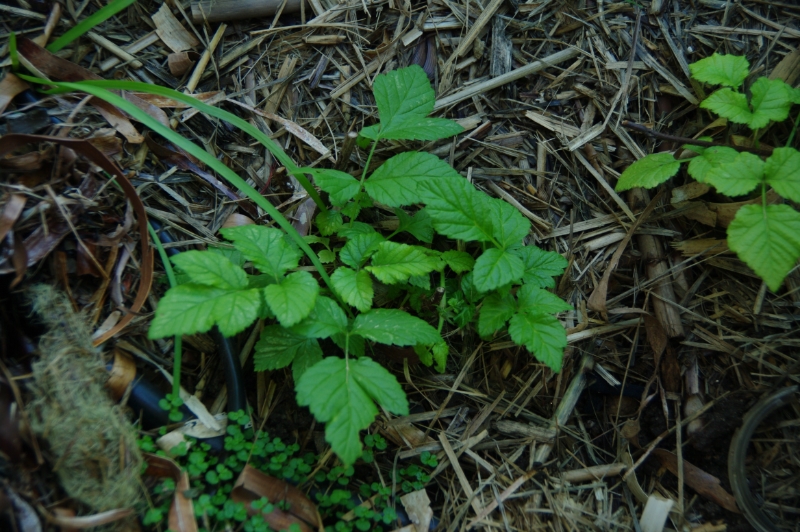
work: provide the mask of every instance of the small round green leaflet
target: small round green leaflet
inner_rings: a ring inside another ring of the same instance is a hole
[[[647,156],[635,162],[623,172],[616,186],[617,192],[628,190],[635,187],[652,188],[666,181],[675,175],[678,171],[680,167],[680,161],[676,160],[672,153],[655,153]]]

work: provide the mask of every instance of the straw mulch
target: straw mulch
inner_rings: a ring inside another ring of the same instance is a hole
[[[193,22],[189,4],[172,9],[176,19],[197,40],[193,52],[210,52],[208,67],[193,76],[193,67],[178,77],[169,72],[168,49],[151,18],[160,6],[147,0],[135,4],[97,30],[114,45],[131,50],[136,63],[123,60],[95,40],[85,38],[59,54],[107,78],[138,80],[191,91],[246,118],[277,140],[297,163],[355,170],[367,156],[346,139],[377,119],[369,82],[379,73],[417,63],[429,73],[437,93],[436,115],[457,119],[467,131],[456,138],[432,143],[391,143],[377,149],[373,165],[409,148],[437,153],[487,194],[505,199],[532,221],[536,244],[566,255],[570,265],[555,291],[577,308],[566,316],[569,340],[563,372],[555,374],[501,336],[483,344],[473,331],[457,331],[448,338],[456,351],[444,375],[385,356],[408,392],[416,413],[401,419],[383,419],[379,428],[393,443],[400,465],[427,450],[438,452],[441,463],[427,489],[441,530],[464,530],[471,525],[500,530],[639,530],[644,505],[652,494],[674,502],[667,527],[683,530],[748,530],[746,519],[720,503],[729,492],[727,455],[730,439],[752,401],[771,389],[800,380],[796,356],[800,275],[791,273],[783,289],[774,294],[724,246],[725,197],[694,194],[683,173],[659,189],[620,195],[612,190],[622,169],[647,153],[679,149],[679,144],[625,128],[624,120],[677,137],[696,137],[714,118],[697,107],[707,89],[690,81],[688,64],[717,52],[747,56],[753,75],[777,76],[794,85],[800,73],[800,8],[791,2],[705,0],[653,2],[452,0],[367,2],[315,0],[276,16],[228,22]],[[233,201],[187,165],[177,166],[147,143],[126,146],[116,157],[131,176],[150,216],[171,230],[181,247],[217,243],[219,227],[242,216],[268,223],[252,206]],[[265,149],[226,124],[186,109],[165,109],[178,131],[209,150],[265,194],[288,216],[300,220],[310,205],[302,189],[277,166]],[[257,415],[306,441],[310,426],[293,403],[289,373],[251,375],[257,399]],[[190,389],[200,381],[214,389],[215,358],[189,356],[185,384]],[[123,338],[168,360],[169,346],[145,341],[149,316],[142,314]],[[87,106],[71,118],[71,136],[87,137],[108,126]],[[24,8],[9,13],[4,25],[35,34],[44,17]],[[759,446],[775,455],[764,467],[797,469],[779,440],[764,439]],[[776,125],[760,138],[764,144],[784,145],[790,125]],[[50,107],[68,114],[80,100],[59,98]],[[706,477],[692,485],[693,465],[721,480],[719,487]],[[213,412],[225,403],[203,395]],[[207,338],[194,339],[198,353]],[[392,222],[384,212],[377,224]]]

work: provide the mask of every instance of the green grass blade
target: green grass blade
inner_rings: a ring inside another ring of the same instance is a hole
[[[148,221],[148,230],[151,236],[152,241],[158,252],[166,273],[171,289],[178,285],[175,274],[166,252],[158,235],[150,223]],[[182,336],[178,335],[174,337],[173,381],[172,393],[176,396],[180,396],[180,390],[182,359]]]
[[[49,44],[46,48],[50,52],[54,53],[60,50],[82,35],[129,6],[137,0],[113,0],[112,2],[81,21],[56,40]]]
[[[294,176],[316,204],[320,212],[328,209],[313,186],[302,171],[283,150],[269,137],[253,125],[239,117],[225,110],[206,104],[189,95],[165,87],[139,82],[104,80],[88,80],[76,83],[76,85],[85,85],[113,90],[122,90],[147,93],[166,97],[186,104],[206,114],[230,123],[262,143],[278,160],[286,168],[288,173]]]
[[[94,84],[84,82],[76,83],[48,81],[25,75],[20,75],[24,80],[34,83],[51,85],[69,91],[85,92],[102,99],[124,111],[149,128],[188,153],[199,159],[237,188],[272,217],[275,221],[297,244],[308,257],[325,283],[330,287],[331,291],[335,294],[330,278],[314,252],[289,222],[267,199],[229,168],[206,151],[159,122],[125,99]],[[231,116],[245,124],[247,123],[231,114]],[[222,110],[203,105],[218,112]],[[150,85],[151,90],[158,87]],[[169,93],[181,94],[173,91]]]
[[[19,68],[19,59],[17,47],[16,36],[15,32],[11,32],[9,36],[8,48],[9,52],[9,56],[11,61],[12,71],[16,72]]]

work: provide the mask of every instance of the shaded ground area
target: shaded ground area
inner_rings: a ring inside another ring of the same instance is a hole
[[[21,2],[0,5],[4,78],[0,88],[1,130],[85,140],[116,162],[132,188],[110,186],[100,161],[39,138],[7,146],[0,164],[3,187],[0,202],[3,373],[0,377],[0,414],[4,519],[21,531],[55,527],[60,516],[87,516],[114,509],[111,526],[166,530],[168,524],[142,525],[118,503],[96,507],[66,493],[57,472],[77,439],[60,451],[31,437],[29,417],[64,420],[64,414],[24,408],[41,400],[30,372],[41,333],[65,326],[32,317],[25,290],[42,282],[62,289],[72,310],[85,312],[89,332],[76,340],[88,352],[97,341],[105,361],[137,372],[163,394],[174,362],[174,342],[146,338],[153,311],[168,286],[163,264],[144,238],[140,211],[161,229],[165,250],[201,249],[220,242],[219,228],[271,221],[265,212],[203,165],[144,126],[77,94],[17,96],[20,81],[10,77],[9,33],[15,31],[21,56],[49,79],[129,79],[177,89],[235,113],[277,141],[298,165],[360,171],[369,156],[347,136],[377,122],[371,80],[382,73],[413,64],[422,65],[437,93],[434,115],[457,120],[465,132],[443,142],[394,141],[380,145],[369,163],[372,170],[397,153],[412,149],[437,154],[486,194],[506,200],[533,223],[529,242],[563,255],[570,265],[553,290],[576,309],[559,315],[569,335],[562,372],[556,374],[502,334],[483,341],[471,327],[446,326],[449,357],[444,374],[424,365],[410,349],[375,347],[374,358],[394,373],[408,395],[412,413],[399,419],[383,411],[369,432],[381,436],[371,448],[375,461],[360,463],[341,486],[381,485],[391,506],[401,508],[400,495],[425,487],[437,530],[639,530],[648,497],[674,501],[665,527],[675,530],[752,530],[731,493],[728,456],[731,439],[758,398],[798,382],[797,329],[800,277],[794,270],[774,293],[726,247],[725,232],[738,203],[692,181],[684,171],[654,191],[613,192],[617,178],[632,162],[652,152],[679,150],[680,144],[624,127],[625,120],[668,135],[736,143],[745,130],[719,121],[697,106],[710,89],[690,79],[688,64],[717,52],[748,57],[751,77],[771,76],[796,87],[800,69],[800,8],[790,2],[704,0],[663,2],[539,1],[325,2],[283,3],[280,14],[234,21],[203,21],[205,6],[137,1],[77,40],[50,56],[30,41],[50,30],[55,37],[100,7],[100,3]],[[282,475],[309,474],[303,489],[334,494],[329,484],[344,475],[327,449],[320,424],[296,404],[291,370],[253,371],[253,346],[264,321],[231,340],[229,347],[243,362],[243,382],[254,425],[297,450],[262,448],[265,465],[280,454]],[[224,162],[278,208],[302,234],[317,235],[314,202],[263,146],[226,122],[155,96],[136,94],[125,98]],[[742,466],[758,501],[783,530],[797,530],[798,501],[791,481],[797,471],[797,404],[791,402],[756,430]],[[181,383],[212,416],[230,409],[218,337],[202,334],[184,338]],[[95,448],[82,447],[93,482],[125,471],[131,457],[119,434],[104,429],[123,414],[112,408],[112,421],[72,426],[120,449],[111,461]],[[136,515],[172,500],[153,493],[155,469],[174,479],[184,496],[171,515],[193,515],[172,465],[150,463]],[[759,133],[761,146],[784,146],[796,124],[794,116]],[[365,213],[373,227],[390,232],[399,222],[391,209],[376,207]],[[361,514],[322,510],[325,526],[354,526]],[[437,307],[432,293],[404,305],[421,314]],[[81,376],[61,374],[60,386],[80,386]],[[205,518],[197,526],[221,531],[225,524]],[[238,435],[258,441],[244,421]],[[189,524],[169,522],[169,529],[194,530]],[[226,467],[237,472],[248,460],[232,461]],[[401,522],[388,520],[384,530],[401,529]],[[125,401],[128,379],[115,393]]]

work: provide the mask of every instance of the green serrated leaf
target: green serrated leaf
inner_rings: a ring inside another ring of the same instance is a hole
[[[323,211],[318,214],[315,219],[316,224],[321,235],[325,236],[329,236],[339,231],[343,224],[343,218],[341,212],[328,209],[330,210]]]
[[[209,246],[207,251],[211,253],[215,253],[225,257],[238,267],[243,267],[246,262],[246,259],[240,251],[232,247],[214,246]]]
[[[377,141],[379,136],[380,130],[380,125],[376,124],[362,129],[359,133],[357,140],[357,144],[360,148],[364,149],[368,149],[370,145],[373,141]]]
[[[408,285],[415,287],[420,288],[425,291],[430,291],[431,288],[430,275],[423,275],[419,276],[413,276],[408,278]]]
[[[478,290],[475,286],[474,276],[473,272],[469,272],[462,277],[461,284],[461,289],[468,302],[475,303],[484,297],[485,293]]]
[[[792,148],[776,148],[766,162],[764,169],[765,177],[767,181],[774,189],[779,194],[783,197],[795,202],[800,202],[800,152]]]
[[[312,275],[306,271],[298,271],[288,275],[280,283],[271,285],[263,289],[265,298],[270,308],[283,327],[290,327],[298,323],[308,315],[314,307],[316,298],[319,291],[319,285]]]
[[[354,235],[345,245],[339,253],[340,259],[343,263],[355,269],[359,269],[364,261],[365,261],[378,249],[378,245],[386,240],[378,232],[373,232]]]
[[[432,242],[434,233],[432,219],[424,208],[418,211],[413,217],[408,215],[404,210],[397,208],[394,211],[398,218],[399,224],[397,230],[399,232],[407,232],[422,242],[428,243]]]
[[[441,254],[441,257],[445,262],[455,273],[459,274],[467,272],[473,269],[476,260],[469,254],[465,252],[454,250],[449,250]]]
[[[522,277],[525,271],[523,261],[516,255],[510,252],[495,248],[490,248],[483,253],[476,261],[473,272],[475,286],[479,291],[486,292],[511,283],[519,281]]]
[[[233,336],[248,327],[260,314],[263,302],[259,289],[231,290],[195,284],[184,284],[170,289],[159,302],[155,315],[148,332],[148,337],[154,339],[169,336],[193,334],[210,330],[216,323],[224,336]]]
[[[503,200],[491,198],[489,204],[493,213],[493,237],[502,249],[520,245],[523,239],[527,236],[530,231],[531,224],[518,210]]]
[[[628,190],[637,187],[652,188],[666,181],[675,175],[680,168],[680,161],[676,160],[673,154],[665,152],[647,155],[643,158],[635,162],[622,173],[615,188],[617,192]]]
[[[338,206],[342,205],[355,196],[360,191],[360,181],[349,174],[335,169],[320,169],[304,168],[300,170],[305,173],[311,173],[314,177],[315,183],[324,191],[328,193],[332,204]]]
[[[254,363],[254,370],[260,371],[280,369],[289,365],[299,357],[307,358],[308,357],[321,359],[322,351],[317,340],[297,333],[291,329],[285,328],[279,325],[270,325],[263,328],[259,341],[255,344]]]
[[[344,333],[347,331],[347,317],[345,313],[333,299],[323,296],[317,296],[314,308],[308,316],[300,323],[292,327],[292,331],[309,338],[327,338],[335,334]]]
[[[332,448],[346,466],[352,465],[362,452],[359,432],[371,424],[378,412],[373,400],[396,415],[408,415],[408,402],[398,382],[386,369],[367,357],[349,361],[336,357],[328,357],[305,371],[296,386],[297,401],[300,406],[308,406],[318,421],[326,423],[326,440],[331,444]]]
[[[682,146],[682,149],[689,150],[694,152],[698,155],[702,155],[707,148],[703,146],[698,146],[690,144],[686,144]],[[713,141],[713,137],[702,136],[696,139],[696,140],[709,142]]]
[[[696,180],[701,183],[705,183],[707,174],[714,169],[724,165],[732,163],[736,158],[739,152],[732,148],[721,146],[703,148],[699,155],[690,160],[687,170],[690,175]]]
[[[223,229],[219,232],[227,239],[233,241],[236,248],[260,271],[277,279],[285,274],[289,270],[297,267],[302,253],[287,242],[284,233],[279,229],[253,225],[247,225]]]
[[[352,334],[347,335],[343,334],[339,334],[331,336],[331,340],[344,352],[346,351],[349,355],[357,358],[365,355],[366,349],[366,343],[363,337]]]
[[[573,307],[552,293],[532,285],[523,285],[517,292],[517,303],[519,312],[540,313],[557,313],[574,309]]]
[[[524,269],[523,278],[523,283],[545,288],[551,288],[555,287],[554,277],[562,274],[569,263],[565,258],[556,252],[546,251],[531,245],[513,250],[512,253],[516,254],[522,260]]]
[[[326,264],[333,263],[336,258],[336,253],[332,251],[326,249],[318,251],[318,257],[321,263]]]
[[[371,308],[374,295],[374,291],[371,277],[367,272],[362,270],[357,272],[347,267],[339,267],[330,277],[335,290],[346,303],[353,306],[363,313]]]
[[[739,88],[749,74],[749,63],[746,58],[739,56],[714,53],[713,55],[689,65],[689,68],[693,78],[699,81],[711,84],[718,84],[733,88]]]
[[[425,117],[433,111],[435,100],[435,94],[425,73],[419,66],[414,65],[394,71],[376,77],[373,90],[380,117],[380,130],[367,128],[361,131],[361,136],[374,139],[383,138],[387,139],[428,140],[435,140],[459,133],[464,129],[452,121]]]
[[[434,155],[429,153],[411,151],[401,153],[389,159],[377,169],[373,173],[365,182],[365,189],[372,198],[379,202],[392,207],[398,207],[419,202],[418,184],[427,181],[461,177],[451,166]]]
[[[447,138],[459,134],[465,130],[456,122],[448,119],[428,117],[406,116],[402,120],[398,120],[393,123],[386,129],[381,131],[380,136],[383,139],[410,140],[437,140]]]
[[[730,197],[746,194],[755,189],[761,182],[764,175],[765,163],[757,156],[750,153],[744,152],[738,154],[733,162],[713,168],[706,174],[705,181],[715,187],[717,191]]]
[[[708,109],[722,117],[727,119],[732,122],[742,124],[749,124],[753,116],[747,103],[746,95],[734,91],[728,88],[718,90],[713,93],[700,104],[701,108]]]
[[[729,247],[757,274],[764,280],[772,291],[777,291],[788,273],[795,265],[800,255],[800,214],[789,205],[745,205],[739,209],[727,232]]]
[[[352,221],[338,230],[337,233],[339,237],[350,239],[354,238],[358,235],[376,233],[376,230],[371,225],[362,222]]]
[[[446,363],[449,352],[449,347],[443,340],[431,346],[423,345],[418,345],[414,346],[414,351],[419,357],[421,362],[427,366],[432,366],[435,362],[435,368],[437,372],[444,373],[446,367]]]
[[[442,339],[437,330],[426,322],[403,311],[395,309],[374,309],[357,316],[350,331],[372,341],[392,345],[405,346],[419,344],[434,344]]]
[[[240,267],[236,266],[228,259],[220,254],[192,250],[178,254],[171,258],[172,263],[183,273],[187,276],[188,282],[201,285],[229,290],[236,290],[246,288],[248,283],[246,272]]]
[[[508,331],[513,341],[519,345],[523,345],[541,362],[548,366],[555,372],[560,372],[563,360],[563,351],[567,344],[566,331],[559,321],[551,315],[543,314],[517,313],[510,319]]]
[[[795,104],[800,104],[800,88],[792,88],[790,91],[789,96],[791,101]]]
[[[377,245],[377,251],[372,257],[370,266],[364,268],[369,271],[380,281],[386,284],[393,284],[406,280],[410,277],[423,275],[435,270],[438,263],[437,258],[429,255],[416,247],[389,241],[384,241]]]
[[[505,327],[507,321],[513,316],[516,311],[516,304],[513,298],[509,295],[503,296],[495,292],[490,294],[485,298],[480,310],[478,322],[478,329],[479,335],[483,338],[490,338],[497,331]]]
[[[791,88],[779,79],[769,79],[765,77],[759,77],[751,87],[751,96],[752,116],[748,125],[752,130],[763,128],[771,121],[781,122],[787,118],[792,104],[791,97]]]
[[[422,201],[427,204],[426,210],[431,217],[435,230],[439,233],[450,238],[468,241],[478,241],[489,242],[493,239],[494,230],[492,219],[492,209],[489,205],[491,198],[479,192],[461,176],[420,183],[418,188]]]
[[[306,370],[315,365],[323,360],[323,354],[321,349],[302,349],[297,354],[292,362],[292,375],[295,383],[299,382]]]
[[[350,220],[356,220],[362,209],[361,205],[355,201],[349,201],[343,206],[340,211],[342,215],[346,217]]]

